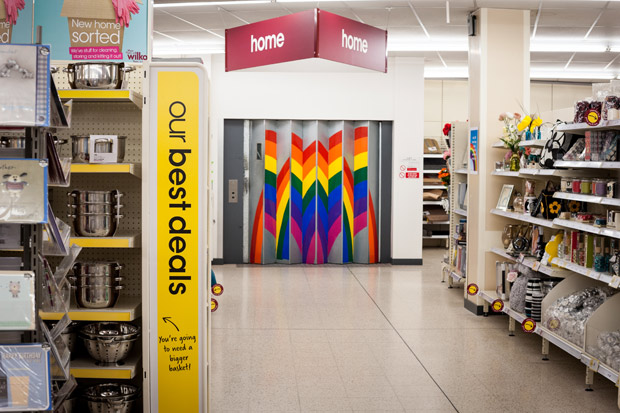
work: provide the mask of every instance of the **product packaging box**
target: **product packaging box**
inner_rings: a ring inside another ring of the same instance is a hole
[[[33,224],[46,223],[48,210],[47,205],[48,200],[47,175],[47,161],[35,159],[0,159],[0,222],[5,223]]]
[[[594,264],[594,242],[595,236],[592,234],[586,234],[585,237],[585,261],[584,266],[587,268],[592,268]]]

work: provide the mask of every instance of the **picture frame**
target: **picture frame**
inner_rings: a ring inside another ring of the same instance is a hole
[[[500,210],[507,211],[510,204],[511,199],[514,188],[514,185],[504,184],[501,191],[496,208]]]

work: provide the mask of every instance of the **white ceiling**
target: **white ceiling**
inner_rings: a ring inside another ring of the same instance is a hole
[[[387,30],[389,55],[424,56],[427,76],[452,77],[466,76],[467,63],[467,31],[466,20],[468,13],[480,7],[526,9],[531,10],[532,50],[531,60],[532,78],[583,79],[611,78],[620,75],[620,1],[526,0],[449,0],[450,23],[447,23],[446,0],[396,1],[303,1],[281,0],[258,4],[240,0],[240,5],[227,1],[225,5],[211,4],[187,7],[160,7],[164,4],[193,2],[197,0],[155,0],[154,27],[154,55],[196,55],[224,51],[224,29],[305,10],[316,7]],[[418,15],[419,23],[410,4]],[[201,3],[223,3],[217,1]],[[426,37],[422,24],[428,33]]]

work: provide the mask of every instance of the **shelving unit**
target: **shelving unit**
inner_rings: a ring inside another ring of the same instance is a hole
[[[547,266],[531,257],[510,255],[501,247],[486,247],[486,251],[506,261],[518,262],[531,269],[546,275],[565,279],[543,300],[543,311],[558,298],[552,293],[561,294],[568,292],[566,285],[576,285],[576,291],[590,285],[610,285],[617,288],[617,278],[606,272],[598,272],[593,269],[578,265],[565,259],[553,258]],[[541,183],[553,178],[557,183],[558,178],[566,176],[604,177],[615,176],[620,168],[620,162],[593,162],[555,161],[555,169],[523,169],[518,172],[500,171],[493,171],[488,174],[494,176],[493,185],[501,188],[499,177],[532,179]],[[550,342],[587,365],[586,384],[591,386],[593,373],[597,372],[617,385],[619,373],[600,362],[586,351],[586,345],[581,347],[569,342],[538,322],[534,332],[542,338],[543,357],[547,359]],[[597,227],[592,224],[557,218],[550,220],[535,218],[523,213],[493,209],[489,210],[493,215],[547,228],[555,231],[545,231],[546,237],[562,229],[575,230],[615,239],[620,239],[620,231],[613,228]],[[596,210],[600,213],[606,209],[620,207],[620,199],[591,195],[555,192],[554,199],[575,200],[589,204],[588,211]],[[498,299],[496,292],[489,288],[495,285],[495,272],[491,265],[494,259],[486,259],[484,275],[475,281],[481,288],[477,295],[483,302],[483,313],[488,314],[491,303]],[[594,130],[620,129],[620,121],[603,122],[597,127],[590,127],[584,124],[570,125],[562,125],[558,130],[573,133],[583,133]],[[504,302],[503,312],[509,316],[509,333],[514,333],[516,323],[522,323],[527,316],[511,309],[510,302]],[[597,315],[611,307],[606,302],[594,314],[588,323]],[[488,232],[495,235],[499,245],[500,225],[495,224],[495,229]],[[618,322],[614,324],[595,331],[616,331]],[[543,141],[534,143],[524,142],[519,146],[543,146]],[[599,320],[614,320],[618,317],[606,315]],[[491,197],[496,196],[494,191],[486,201],[487,206],[494,201]],[[588,324],[584,333],[588,336]],[[537,184],[537,193],[541,189]]]
[[[430,214],[441,215],[446,214],[441,206],[443,201],[423,200],[422,204],[425,215],[423,218],[423,245],[432,245],[437,246],[438,243],[448,238],[447,220],[437,221],[435,220],[431,221],[426,218],[426,213]],[[423,176],[425,179],[432,178],[438,179],[437,173],[446,165],[443,159],[443,152],[448,149],[441,139],[437,138],[439,145],[439,153],[427,154],[423,154]],[[428,183],[423,185],[423,192],[430,191],[442,191],[442,198],[444,198],[446,193],[447,188],[439,182]]]
[[[59,73],[54,75],[60,90],[59,94],[62,100],[73,100],[71,129],[58,131],[59,138],[70,139],[70,135],[87,135],[96,134],[126,136],[125,162],[116,164],[72,163],[71,168],[71,189],[106,190],[118,190],[122,193],[120,214],[124,217],[119,220],[117,233],[111,237],[81,237],[73,235],[70,240],[71,245],[79,245],[83,248],[77,261],[115,261],[123,265],[121,272],[123,289],[118,301],[112,308],[98,309],[78,308],[73,299],[69,311],[69,317],[74,321],[86,323],[104,321],[128,322],[142,327],[142,336],[136,341],[129,357],[116,365],[103,365],[90,358],[83,348],[71,362],[71,373],[78,381],[85,380],[128,381],[141,387],[145,379],[142,372],[143,340],[148,340],[148,332],[142,319],[142,285],[144,277],[142,247],[142,176],[143,170],[142,109],[144,102],[142,91],[144,71],[140,69],[127,73],[128,90],[70,90],[66,77]],[[53,198],[52,206],[57,216],[66,216],[67,208],[66,188]],[[40,317],[45,320],[54,321],[61,315],[53,312],[41,312]],[[71,156],[71,145],[64,145],[62,156]]]
[[[547,328],[538,323],[533,333],[539,335],[543,340],[543,359],[548,361],[549,349],[549,342],[573,357],[579,360],[585,365],[587,370],[586,379],[586,385],[591,385],[592,373],[598,373],[612,382],[616,384],[619,382],[620,374],[607,365],[599,362],[596,358],[589,354],[582,348],[572,343],[557,335]],[[509,302],[504,302],[504,307],[502,312],[509,316],[510,320],[509,325],[509,334],[514,335],[516,323],[522,324],[527,317],[523,314],[511,309]],[[498,297],[495,291],[481,291],[477,294],[485,301],[485,312],[488,313],[489,307]],[[620,393],[619,395],[619,405],[620,403]]]
[[[463,205],[459,205],[459,186],[468,184],[468,172],[467,168],[468,150],[468,144],[467,140],[468,132],[468,122],[453,122],[449,137],[452,154],[450,161],[451,183],[449,191],[450,213],[449,249],[447,262],[444,263],[444,271],[442,271],[442,282],[444,282],[447,274],[448,283],[448,287],[451,288],[457,283],[465,283],[467,271],[467,239],[465,234],[465,243],[458,244],[457,227],[462,224],[467,225],[467,211],[464,207],[468,205],[468,196],[466,191]],[[462,267],[459,268],[459,259]]]

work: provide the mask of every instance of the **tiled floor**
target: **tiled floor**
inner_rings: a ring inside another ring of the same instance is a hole
[[[515,337],[508,337],[506,316],[478,317],[463,309],[463,288],[450,289],[440,282],[440,261],[444,250],[425,250],[423,267],[381,266],[219,266],[213,268],[226,291],[219,299],[220,307],[212,316],[211,412],[237,411],[294,412],[298,411],[501,412],[617,412],[617,388],[601,376],[595,375],[595,392],[584,392],[585,366],[552,345],[550,361],[541,361],[541,337],[518,332]]]

